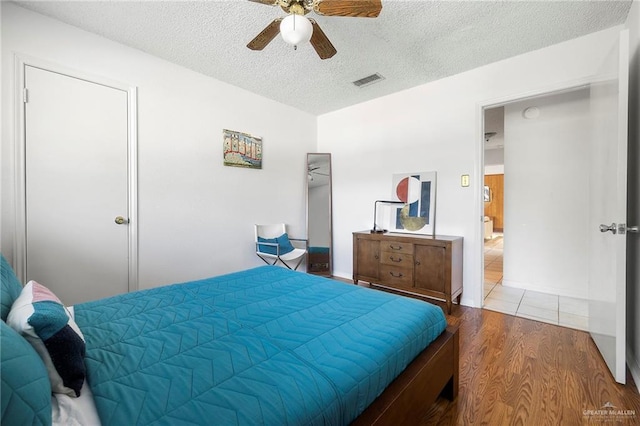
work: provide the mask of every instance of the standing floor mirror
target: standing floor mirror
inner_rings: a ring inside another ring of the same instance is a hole
[[[307,224],[308,246],[307,272],[327,276],[332,276],[332,200],[331,177],[331,154],[325,153],[307,153]]]

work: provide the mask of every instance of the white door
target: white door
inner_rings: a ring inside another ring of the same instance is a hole
[[[128,291],[128,238],[127,223],[128,201],[127,155],[128,149],[127,92],[122,90],[30,66],[25,66],[26,102],[25,106],[26,280],[35,280],[48,287],[67,305],[100,298]],[[115,220],[119,215],[125,219],[123,224],[116,224]]]
[[[626,240],[627,154],[628,66],[629,49],[628,32],[622,31],[618,42],[604,62],[598,75],[600,81],[591,85],[590,99],[592,119],[590,194],[589,230],[589,332],[617,382],[625,384],[625,348]]]

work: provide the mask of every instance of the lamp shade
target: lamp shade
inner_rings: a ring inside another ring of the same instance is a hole
[[[396,204],[405,204],[405,202],[396,200],[376,200],[374,203],[374,225],[372,229],[371,228],[371,233],[385,233],[388,231],[387,230],[383,228],[379,228],[377,225],[377,207],[378,203],[391,205]]]
[[[295,14],[291,14],[283,19],[280,24],[280,34],[286,43],[296,46],[300,44],[308,42],[310,40],[313,30],[312,23],[304,16]]]

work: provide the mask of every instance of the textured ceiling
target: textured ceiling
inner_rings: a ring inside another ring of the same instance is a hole
[[[313,16],[339,52],[331,59],[321,61],[309,44],[294,50],[277,37],[262,51],[251,51],[245,45],[272,20],[283,15],[282,9],[243,0],[219,1],[114,1],[16,1],[19,5],[250,91],[313,114],[321,114],[422,84],[516,55],[624,23],[632,1],[446,1],[382,0],[383,8],[379,18],[360,18]],[[351,82],[378,72],[385,77],[384,81],[358,89]]]

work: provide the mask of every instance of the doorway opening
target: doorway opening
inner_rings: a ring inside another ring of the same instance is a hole
[[[503,276],[504,214],[504,106],[484,110],[484,181],[483,199],[484,207],[483,228],[484,234],[484,298],[497,286],[502,284]]]
[[[483,132],[485,109],[505,106],[505,207],[504,274],[501,288],[524,291],[535,291],[558,299],[558,310],[552,310],[552,317],[567,318],[568,313],[563,314],[561,298],[571,297],[589,301],[585,309],[577,306],[578,313],[585,314],[589,334],[617,382],[624,384],[626,380],[627,257],[627,192],[629,69],[629,31],[624,29],[612,43],[593,76],[567,83],[559,83],[545,89],[479,104],[478,136]],[[477,150],[479,161],[476,177],[479,183],[484,179],[483,143],[478,139]],[[479,220],[483,208],[480,189],[477,191],[476,205]],[[478,247],[480,275],[484,277],[483,247]],[[519,311],[525,297],[524,293],[516,304]],[[478,287],[475,297],[483,297]]]
[[[484,110],[484,236],[483,259],[484,265],[483,308],[534,320],[581,330],[588,330],[587,309],[587,245],[585,237],[588,219],[588,185],[589,153],[584,147],[584,141],[588,140],[589,100],[589,88],[582,87],[572,90],[552,93],[505,103]]]

